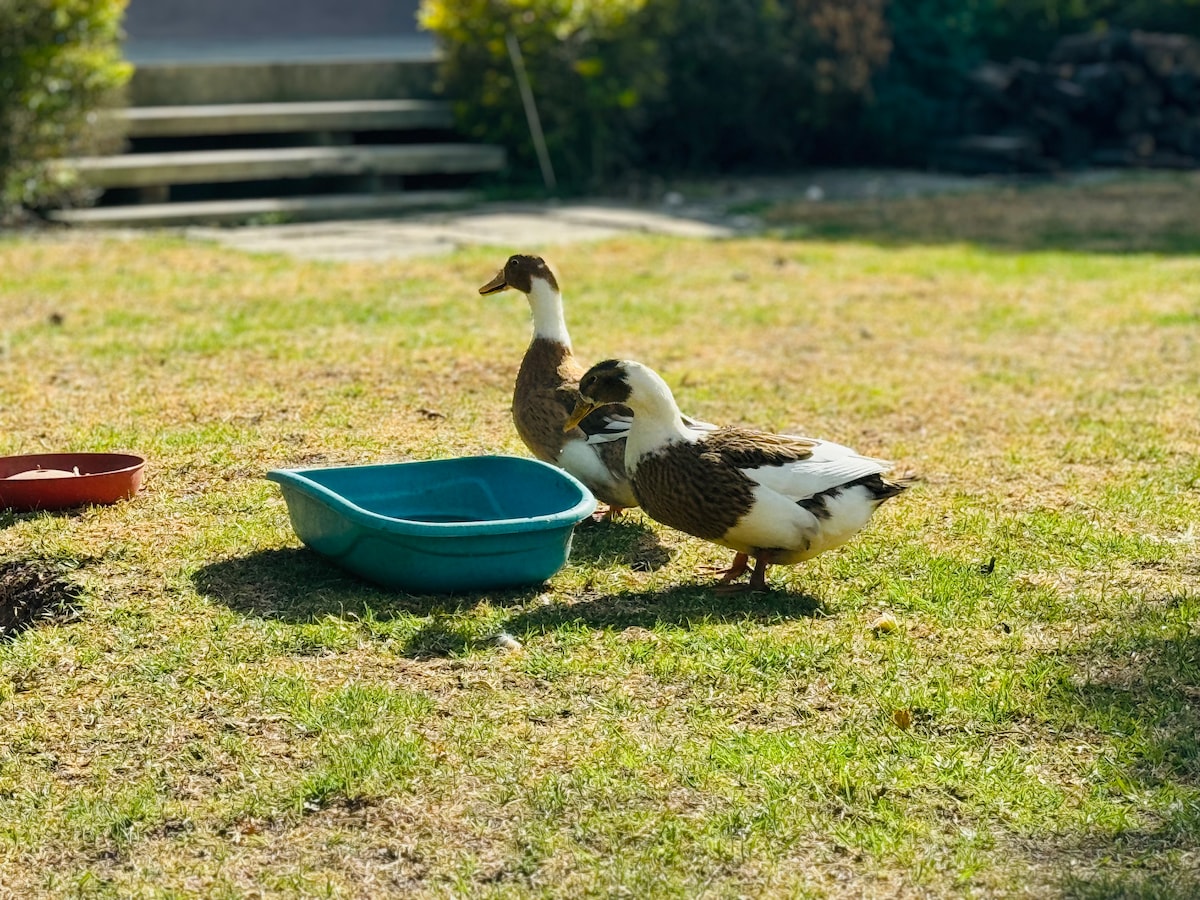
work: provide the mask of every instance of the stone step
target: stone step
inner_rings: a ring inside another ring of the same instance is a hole
[[[453,114],[449,103],[430,100],[348,100],[344,101],[132,107],[118,111],[117,115],[125,124],[128,137],[183,137],[215,135],[422,129],[449,129],[453,127]]]
[[[59,166],[77,171],[82,180],[95,187],[148,187],[181,184],[252,181],[323,176],[347,176],[381,174],[406,175],[487,173],[501,170],[505,163],[505,150],[499,146],[446,143],[440,144],[324,146],[128,154],[120,156],[82,157],[60,161]]]
[[[188,202],[116,206],[52,211],[48,217],[54,221],[77,226],[133,227],[174,226],[203,223],[216,224],[240,224],[267,217],[291,221],[304,221],[359,218],[388,215],[415,210],[467,206],[480,201],[479,193],[463,190],[325,195],[237,200]]]

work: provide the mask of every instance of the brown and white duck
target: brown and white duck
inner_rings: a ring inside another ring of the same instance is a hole
[[[537,458],[559,466],[584,483],[596,497],[610,507],[603,515],[611,519],[624,508],[638,505],[625,470],[625,437],[631,425],[630,409],[617,405],[597,406],[575,420],[569,428],[563,428],[579,399],[579,380],[584,370],[574,357],[564,317],[561,291],[553,272],[541,257],[528,255],[512,255],[498,274],[478,291],[485,296],[512,288],[526,295],[533,317],[533,335],[518,372],[512,402],[513,421],[523,442]],[[714,427],[681,416],[687,427],[702,429]]]
[[[569,428],[604,404],[620,403],[632,410],[632,421],[625,444],[625,466],[636,499],[646,514],[663,524],[729,548],[737,554],[721,582],[730,591],[748,586],[731,584],[749,568],[748,558],[756,559],[748,588],[765,591],[767,566],[774,564],[795,564],[843,544],[863,528],[883,501],[902,492],[907,486],[882,478],[892,464],[865,456],[836,443],[799,436],[771,434],[742,428],[721,428],[703,433],[685,426],[671,391],[659,374],[636,361],[608,360],[594,365],[579,381],[580,400],[564,427]]]

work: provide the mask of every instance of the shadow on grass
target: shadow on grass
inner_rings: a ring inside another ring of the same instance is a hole
[[[1049,185],[938,196],[839,203],[788,202],[771,208],[765,216],[766,224],[787,239],[867,242],[889,247],[967,243],[1005,252],[1147,253],[1169,255],[1200,254],[1200,224],[1194,212],[1200,202],[1200,179],[1186,175],[1126,179],[1115,183],[1074,186]]]
[[[199,593],[247,616],[273,619],[294,624],[304,624],[325,616],[391,618],[405,614],[424,615],[467,610],[485,599],[500,606],[523,602],[542,590],[540,586],[510,590],[444,595],[418,595],[379,588],[346,573],[311,551],[301,548],[283,548],[218,561],[203,567],[192,576]]]
[[[604,565],[618,565],[637,571],[653,572],[661,569],[671,561],[672,551],[662,544],[657,533],[643,521],[635,521],[627,519],[601,522],[576,528],[573,538],[571,550],[571,560]]]
[[[651,628],[664,624],[687,628],[700,623],[775,622],[823,615],[823,601],[809,595],[777,591],[753,593],[719,594],[711,586],[690,584],[672,587],[661,591],[613,594],[589,594],[573,603],[547,605],[519,613],[505,623],[505,630],[514,634],[551,631],[566,626],[577,626],[613,630],[635,627]]]
[[[1200,896],[1200,873],[1184,871],[1171,864],[1158,871],[1121,870],[1089,875],[1067,874],[1062,885],[1062,897],[1066,900],[1194,900]],[[1173,845],[1167,844],[1155,833],[1139,833],[1121,841],[1091,848],[1085,846],[1078,849],[1081,857],[1122,854],[1129,855],[1131,847],[1137,847],[1139,855],[1155,854],[1155,846],[1169,851]]]
[[[660,591],[610,595],[592,594],[572,603],[555,603],[520,612],[503,623],[499,632],[519,636],[535,633],[548,633],[564,627],[583,627],[601,630],[620,631],[630,627],[651,628],[665,624],[685,628],[702,623],[776,622],[819,615],[822,610],[821,602],[814,597],[778,591],[769,593],[721,595],[704,586],[682,585]],[[406,641],[403,654],[417,659],[462,655],[496,646],[496,631],[482,637],[472,631],[470,623],[443,616],[436,616]]]
[[[245,616],[272,619],[291,624],[306,624],[327,616],[386,620],[402,616],[429,617],[405,642],[403,655],[418,658],[456,656],[494,646],[496,629],[480,634],[478,622],[456,616],[485,601],[496,607],[521,607],[545,589],[545,584],[512,590],[443,595],[414,595],[377,588],[342,572],[314,553],[300,548],[285,548],[217,561],[198,570],[192,578],[199,593]],[[822,614],[822,601],[807,595],[776,591],[764,593],[719,594],[709,585],[680,585],[660,591],[613,594],[588,593],[573,603],[553,603],[518,612],[502,624],[501,630],[517,635],[579,626],[619,630],[634,626],[649,628],[664,624],[687,627],[703,622],[773,622]]]
[[[70,508],[57,510],[39,510],[18,512],[12,509],[0,508],[0,531],[15,525],[20,522],[46,518],[72,518],[80,516],[91,507],[85,506],[79,506]]]
[[[1078,728],[1103,737],[1113,748],[1103,756],[1104,780],[1126,795],[1140,796],[1142,827],[1110,832],[1101,831],[1052,837],[1030,852],[1061,864],[1063,896],[1070,898],[1200,898],[1200,868],[1195,862],[1200,855],[1200,637],[1190,634],[1164,638],[1154,633],[1106,635],[1069,653],[1068,667],[1049,701],[1056,717],[1066,724],[1065,736]],[[1167,603],[1189,602],[1184,598],[1165,598]]]
[[[38,625],[64,624],[78,619],[81,614],[80,600],[83,592],[79,585],[69,579],[62,565],[49,560],[0,560],[0,643],[14,639],[23,632]]]
[[[1192,635],[1175,639],[1161,639],[1142,634],[1105,641],[1083,651],[1081,670],[1056,699],[1058,703],[1071,703],[1078,721],[1113,739],[1120,751],[1116,761],[1124,774],[1148,787],[1185,786],[1197,790],[1195,817],[1197,847],[1200,848],[1200,636]]]

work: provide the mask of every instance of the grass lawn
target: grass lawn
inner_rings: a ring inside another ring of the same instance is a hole
[[[1200,262],[1200,183],[1172,179],[842,207],[806,205],[770,211],[771,236],[715,243],[644,237],[556,249],[553,255],[580,357],[631,356],[661,370],[687,411],[711,421],[804,431],[894,459],[923,478],[847,546],[802,566],[773,568],[771,594],[721,597],[698,567],[731,555],[631,514],[619,524],[580,530],[568,566],[542,587],[457,598],[376,591],[300,548],[268,468],[523,451],[508,416],[511,385],[528,337],[528,310],[519,294],[476,295],[514,246],[419,262],[323,264],[250,256],[162,237],[0,237],[0,453],[131,449],[150,458],[145,491],[132,502],[62,514],[0,514],[0,566],[59,579],[62,608],[0,644],[0,897],[825,896],[1195,897],[1200,894]],[[892,632],[871,627],[887,611],[899,622]],[[517,637],[521,650],[496,646],[501,630]]]

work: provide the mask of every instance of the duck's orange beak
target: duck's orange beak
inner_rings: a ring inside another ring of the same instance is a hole
[[[563,431],[568,432],[577,427],[583,419],[587,417],[591,412],[597,408],[597,405],[585,399],[581,398],[577,401],[574,409],[563,426]]]
[[[481,295],[486,295],[502,291],[508,288],[504,275],[504,271],[502,268],[493,279],[478,289]]]

